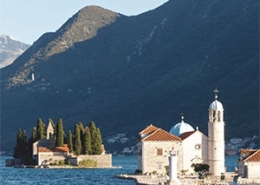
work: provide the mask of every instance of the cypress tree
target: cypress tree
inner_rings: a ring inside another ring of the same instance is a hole
[[[98,130],[94,122],[92,121],[91,121],[89,126],[91,139],[91,150],[92,150],[91,154],[96,155],[98,155],[102,153],[101,142],[102,142],[101,135],[99,129]]]
[[[16,145],[14,149],[14,153],[13,157],[15,158],[19,158],[22,159],[26,158],[28,154],[27,153],[27,142],[26,131],[24,130],[19,129],[17,133],[16,144]]]
[[[28,154],[31,160],[32,157],[33,151],[33,143],[37,141],[37,132],[36,127],[33,127],[32,133],[30,139],[28,141],[28,147],[27,145],[28,149]]]
[[[81,121],[80,123],[79,121],[78,126],[80,130],[80,134],[81,146],[82,151],[81,149],[81,154],[85,154],[85,142],[84,138],[85,130],[83,125]]]
[[[90,130],[87,126],[84,136],[84,154],[91,154],[92,153],[91,146],[91,141]]]
[[[46,130],[45,132],[45,126],[40,117],[37,121],[37,140],[39,140],[45,138],[45,134]]]
[[[71,130],[69,130],[68,133],[68,144],[69,152],[73,152],[73,136]]]
[[[31,138],[32,138],[32,139],[33,144],[36,140],[37,142],[37,131],[36,127],[33,127]]]
[[[74,151],[76,155],[80,155],[82,150],[82,148],[80,136],[80,129],[78,125],[76,124],[74,128]]]
[[[63,146],[64,144],[64,133],[62,120],[63,119],[59,118],[57,123],[56,130],[56,146]]]
[[[97,142],[96,140],[97,144],[97,152],[96,152],[99,156],[102,152],[102,138],[101,133],[99,128],[97,128]]]

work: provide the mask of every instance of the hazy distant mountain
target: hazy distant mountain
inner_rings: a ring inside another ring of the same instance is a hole
[[[100,128],[104,138],[117,133],[125,133],[136,138],[140,130],[152,123],[167,130],[180,121],[180,113],[185,113],[185,121],[195,127],[198,126],[206,135],[207,131],[208,106],[214,99],[213,90],[216,86],[220,90],[219,99],[223,104],[225,110],[226,138],[258,134],[259,116],[259,4],[250,0],[239,0],[233,1],[219,0],[205,1],[171,0],[155,10],[137,16],[129,17],[112,12],[99,7],[93,6],[83,8],[71,18],[56,33],[46,33],[38,40],[20,57],[11,65],[1,70],[2,77],[1,86],[1,141],[6,138],[1,144],[4,149],[14,145],[16,132],[19,127],[27,130],[29,138],[32,128],[40,117],[46,122],[49,117],[56,121],[60,116],[63,120],[65,130],[73,129],[74,125],[80,121],[87,125],[93,119]]]
[[[2,68],[8,65],[12,64],[12,62],[26,50],[30,45],[22,43],[23,42],[17,41],[11,37],[6,35],[0,35],[0,68]]]

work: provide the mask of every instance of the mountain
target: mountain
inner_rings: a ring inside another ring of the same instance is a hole
[[[217,0],[208,1],[192,0],[171,0],[154,10],[135,16],[128,17],[96,6],[85,7],[75,14],[54,33],[45,33],[22,55],[11,65],[1,70],[1,142],[1,148],[11,150],[15,143],[15,138],[18,128],[26,129],[29,136],[39,117],[46,121],[51,118],[55,121],[62,117],[65,130],[72,129],[76,123],[82,121],[86,126],[92,119],[101,130],[104,141],[121,132],[131,139],[132,143],[136,143],[139,131],[152,123],[167,130],[180,121],[180,113],[185,113],[185,121],[194,127],[198,126],[203,133],[207,134],[208,107],[214,99],[213,91],[216,86],[219,90],[219,99],[223,104],[225,110],[226,138],[249,136],[259,133],[259,7],[259,3],[249,0],[237,0],[233,1]],[[116,148],[117,144],[105,147]]]
[[[0,35],[0,68],[2,68],[8,65],[12,64],[12,62],[26,50],[29,46],[28,44],[23,43],[19,41],[14,40],[12,37],[5,35]]]

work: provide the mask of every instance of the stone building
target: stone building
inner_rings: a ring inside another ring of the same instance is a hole
[[[67,144],[62,145],[64,146],[59,147],[55,146],[54,141],[54,129],[50,121],[47,128],[47,138],[45,139],[41,139],[33,143],[33,158],[37,161],[37,165],[40,166],[42,165],[57,164],[61,161],[63,162],[66,160],[70,161],[72,165],[78,165],[79,161],[86,160],[88,160],[87,159],[96,161],[97,166],[95,167],[103,168],[112,167],[112,155],[110,154],[106,154],[104,145],[102,145],[102,149],[103,151],[101,155],[86,155],[74,156],[74,154],[70,153],[69,154],[69,149]]]
[[[194,172],[192,165],[192,164],[201,163],[208,164],[208,138],[202,132],[198,130],[198,126],[195,131],[187,132],[184,133],[179,136],[182,140],[182,145],[183,155],[183,162],[182,160],[183,165],[183,169],[186,173],[187,174],[193,174]]]
[[[240,158],[238,162],[239,167],[238,172],[239,176],[243,177],[244,178],[253,179],[258,178],[260,177],[259,173],[260,167],[260,150],[245,149],[241,149],[240,152]]]
[[[170,132],[165,131],[152,125],[140,132],[140,140],[137,145],[138,153],[138,170],[141,170],[143,174],[155,171],[159,173],[165,173],[163,166],[169,166],[168,157],[168,153],[173,150],[177,153],[178,159],[178,173],[185,171],[189,173],[195,173],[191,166],[192,164],[201,163],[209,164],[210,168],[210,173],[215,176],[221,176],[221,173],[225,173],[225,167],[224,163],[225,161],[224,148],[225,144],[224,137],[224,112],[223,105],[217,99],[217,90],[214,90],[215,94],[215,100],[210,104],[208,112],[209,112],[208,127],[208,137],[198,130],[198,126],[195,131],[192,126],[184,122],[184,118],[182,115],[182,120],[171,128]]]
[[[170,152],[174,151],[178,153],[179,159],[177,160],[182,161],[182,145],[181,138],[177,137],[162,129],[156,127],[152,125],[149,126],[139,133],[140,135],[140,140],[138,144],[137,143],[138,163],[138,169],[142,171],[143,174],[151,173],[156,172],[159,174],[165,174],[166,172],[165,166],[168,166],[168,157],[170,153]],[[178,164],[178,169],[181,170],[182,168],[182,164],[180,161]]]

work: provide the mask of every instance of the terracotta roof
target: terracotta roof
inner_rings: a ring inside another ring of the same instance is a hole
[[[38,147],[38,152],[69,152],[69,149],[67,144],[64,144],[63,147],[48,148],[46,147]]]
[[[143,139],[141,140],[144,141],[181,141],[181,138],[177,137],[178,136],[173,135],[166,131],[162,129],[159,128],[152,133]]]
[[[69,152],[69,149],[67,144],[64,144],[63,147],[55,147],[53,151],[56,152]]]
[[[189,131],[191,132],[186,132],[180,135],[179,137],[183,140],[184,140],[197,131]]]
[[[245,162],[260,162],[260,150],[255,151],[253,154],[252,154],[248,156],[248,157],[243,160]]]
[[[250,155],[257,151],[256,149],[241,149],[240,151],[240,155]]]
[[[158,129],[158,128],[154,126],[151,124],[151,125],[147,127],[138,134],[150,134],[156,130]]]
[[[38,152],[52,152],[52,149],[51,149],[44,147],[38,147]]]

